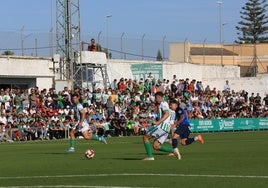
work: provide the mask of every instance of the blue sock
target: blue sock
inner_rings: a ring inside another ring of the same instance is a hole
[[[186,141],[186,145],[188,145],[194,142],[194,138],[188,138]]]
[[[173,148],[177,148],[178,144],[178,143],[177,139],[172,139],[172,146]]]

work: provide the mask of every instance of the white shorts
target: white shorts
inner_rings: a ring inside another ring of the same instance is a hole
[[[78,131],[83,133],[83,132],[91,130],[90,129],[89,124],[88,123],[84,121],[82,124],[82,128],[78,129]]]
[[[155,141],[156,139],[159,143],[163,144],[167,138],[169,134],[169,132],[167,132],[161,128],[160,128],[161,126],[159,125],[150,130],[148,132],[149,135],[155,138]]]

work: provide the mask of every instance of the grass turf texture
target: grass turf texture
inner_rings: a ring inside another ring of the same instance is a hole
[[[200,188],[205,187],[241,187],[246,188],[259,187],[267,187],[268,181],[268,131],[263,131],[259,132],[212,133],[203,134],[206,144],[194,143],[189,146],[183,147],[179,147],[182,157],[180,161],[161,152],[154,152],[155,161],[140,161],[146,155],[141,137],[130,137],[108,138],[108,144],[106,145],[100,142],[88,141],[81,139],[76,141],[76,153],[68,154],[65,151],[69,144],[68,140],[4,143],[0,143],[0,187],[22,186],[43,187],[134,187],[196,187]],[[84,152],[89,148],[94,149],[95,153],[94,159],[89,160],[84,157]]]

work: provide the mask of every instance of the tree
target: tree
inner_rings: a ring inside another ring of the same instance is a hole
[[[162,61],[163,60],[162,55],[160,50],[158,50],[156,60],[158,61]]]
[[[239,17],[242,19],[239,23],[238,21],[238,26],[235,27],[238,31],[238,39],[235,43],[264,43],[268,42],[268,36],[267,38],[268,28],[268,16],[266,15],[267,11],[266,9],[268,5],[267,6],[266,0],[248,0],[248,2],[246,2],[244,7],[242,7],[242,11],[240,11],[241,16]]]
[[[4,55],[8,55],[6,56],[10,55],[14,55],[14,52],[9,50],[5,51],[1,54]]]

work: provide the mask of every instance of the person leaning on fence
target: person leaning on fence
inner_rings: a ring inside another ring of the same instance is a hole
[[[95,51],[93,52],[97,51],[96,48],[95,39],[93,38],[92,37],[91,41],[88,46],[88,51]]]

